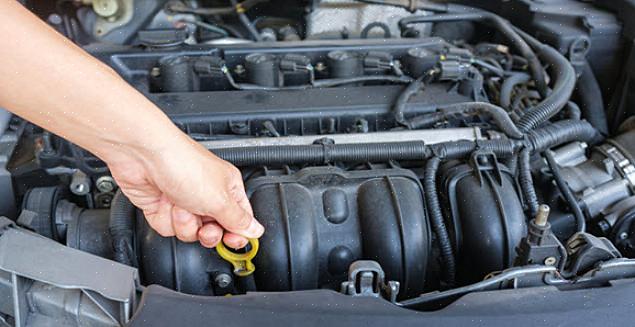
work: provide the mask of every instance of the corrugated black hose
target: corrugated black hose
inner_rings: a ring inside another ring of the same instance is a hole
[[[519,129],[525,132],[532,130],[558,113],[561,109],[565,107],[570,99],[576,83],[576,73],[570,62],[555,49],[540,42],[518,29],[518,33],[521,35],[537,50],[540,57],[549,64],[553,72],[552,76],[555,81],[552,92],[542,101],[534,107],[530,108],[526,112],[519,120],[517,125]]]
[[[524,199],[529,209],[530,217],[535,217],[538,211],[539,203],[533,182],[531,171],[530,158],[531,160],[531,151],[529,148],[525,148],[520,152],[519,159],[519,182]]]
[[[442,261],[444,274],[444,280],[448,287],[452,287],[455,283],[456,271],[456,264],[451,241],[444,220],[441,208],[436,185],[436,176],[441,160],[439,157],[433,157],[427,161],[424,172],[424,180],[423,184],[429,218],[438,243]]]
[[[137,267],[137,261],[135,256],[133,247],[134,243],[134,228],[136,212],[136,208],[122,192],[118,190],[113,198],[111,203],[109,223],[109,232],[111,236],[114,255],[114,260],[123,264]]]

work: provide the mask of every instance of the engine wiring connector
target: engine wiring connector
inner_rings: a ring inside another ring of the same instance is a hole
[[[246,253],[237,253],[230,250],[224,245],[222,241],[217,244],[216,250],[219,255],[225,260],[232,264],[234,268],[234,275],[241,277],[245,277],[251,275],[255,270],[255,266],[251,260],[256,256],[259,249],[259,243],[258,239],[249,239],[249,243],[251,247]]]
[[[558,270],[562,271],[566,262],[567,257],[567,253],[565,248],[551,230],[551,226],[548,221],[550,207],[544,204],[539,207],[538,212],[534,218],[530,222],[528,226],[528,234],[521,242],[518,249],[517,265],[541,264],[549,266],[556,266]]]

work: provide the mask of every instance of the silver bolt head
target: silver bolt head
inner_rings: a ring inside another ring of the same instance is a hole
[[[548,266],[554,266],[556,264],[557,260],[555,257],[548,257],[544,260],[544,264]]]
[[[96,186],[99,191],[105,193],[114,191],[116,187],[116,183],[112,177],[108,176],[102,176],[96,180]]]
[[[229,286],[232,282],[232,278],[229,274],[225,273],[221,273],[217,275],[214,280],[217,286],[221,288],[225,288]]]

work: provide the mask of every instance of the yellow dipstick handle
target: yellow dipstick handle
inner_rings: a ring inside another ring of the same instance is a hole
[[[252,249],[245,253],[236,253],[230,250],[224,245],[222,241],[216,246],[216,250],[219,255],[224,259],[232,264],[234,268],[234,274],[241,277],[249,276],[251,274],[255,271],[255,267],[251,260],[255,257],[258,251],[259,247],[259,243],[258,239],[248,239]]]

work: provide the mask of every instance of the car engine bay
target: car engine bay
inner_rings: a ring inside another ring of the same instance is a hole
[[[106,326],[128,324],[139,304],[139,295],[158,285],[166,292],[240,301],[241,297],[298,292],[310,303],[313,290],[332,290],[358,301],[370,298],[395,307],[425,313],[441,312],[470,293],[505,292],[554,287],[556,292],[615,287],[616,282],[635,278],[635,133],[630,42],[631,24],[623,21],[635,6],[617,1],[462,1],[446,2],[386,0],[293,2],[285,0],[203,1],[80,0],[45,3],[26,1],[25,5],[86,51],[107,64],[166,113],[179,128],[216,155],[240,168],[255,217],[266,227],[264,236],[238,255],[253,253],[253,267],[236,266],[211,249],[158,235],[121,191],[103,162],[76,145],[19,118],[7,116],[0,144],[0,215],[0,275],[0,293],[13,300],[0,301],[0,318],[8,326],[43,326],[54,321],[61,324]],[[316,293],[315,301],[331,301]],[[117,124],[104,117],[103,124]]]

